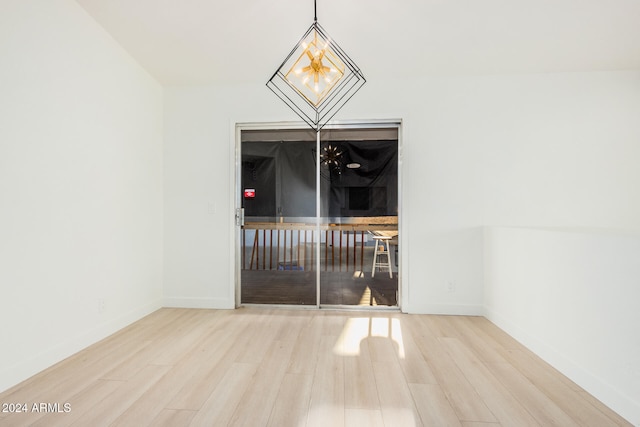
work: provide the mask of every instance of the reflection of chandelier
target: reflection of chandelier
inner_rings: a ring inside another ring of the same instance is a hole
[[[322,148],[321,149],[321,153],[318,157],[316,149],[310,150],[315,163],[318,158],[320,166],[320,176],[325,179],[331,180],[331,176],[341,176],[343,171],[344,162],[348,160],[348,150],[345,157],[345,151],[341,146],[330,143]],[[345,167],[350,168],[349,163]]]
[[[319,131],[362,86],[366,81],[359,68],[329,36],[317,21],[317,16],[314,16],[314,22],[301,39],[267,83],[268,87],[312,128]]]
[[[327,166],[336,170],[338,174],[340,174],[341,164],[341,157],[343,153],[338,147],[330,144],[324,148],[324,153],[320,157],[322,165]]]

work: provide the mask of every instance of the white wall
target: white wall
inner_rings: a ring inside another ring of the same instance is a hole
[[[485,259],[484,302],[487,317],[630,421],[640,426],[640,312],[637,308],[640,292],[640,171],[637,165],[640,153],[640,72],[618,72],[614,73],[582,73],[530,76],[508,76],[484,79],[490,82],[480,94],[487,99],[482,145],[484,221],[487,227],[484,254]]]
[[[234,247],[233,236],[235,152],[234,127],[236,123],[285,121],[295,121],[297,116],[276,98],[263,83],[250,86],[198,87],[168,87],[165,92],[165,213],[164,304],[170,306],[229,308],[235,307],[233,264]]]
[[[638,159],[640,155],[640,121],[640,71],[631,72],[575,73],[533,76],[529,78],[506,76],[492,83],[482,96],[492,100],[484,114],[484,183],[485,223],[491,225],[510,225],[591,227],[640,230],[640,189],[635,183],[640,182]]]
[[[634,424],[640,425],[640,313],[638,306],[640,292],[640,234],[610,233],[599,230],[503,228],[487,228],[486,241],[486,276],[485,301],[488,318]]]
[[[403,119],[402,174],[403,186],[404,310],[417,312],[482,314],[483,298],[482,226],[488,225],[511,225],[631,227],[640,215],[640,196],[633,186],[640,176],[635,164],[637,127],[632,120],[638,110],[638,72],[605,72],[510,76],[433,77],[417,82],[394,81],[368,82],[336,119]],[[251,86],[168,88],[166,93],[165,174],[166,243],[165,262],[165,296],[176,304],[217,307],[233,307],[231,249],[233,154],[233,126],[235,122],[295,120],[295,115],[262,84]],[[449,292],[449,283],[454,283],[455,291]]]
[[[160,306],[162,285],[162,88],[147,74],[72,0],[3,0],[0,5],[0,323],[3,327],[0,349],[0,391],[5,389],[152,311]]]

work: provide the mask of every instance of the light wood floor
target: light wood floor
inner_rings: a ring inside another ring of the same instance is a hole
[[[348,312],[246,308],[233,311],[162,309],[1,394],[0,403],[27,403],[31,412],[33,403],[70,404],[69,413],[0,413],[0,426],[254,426],[463,426],[467,427],[526,426],[612,426],[631,425],[482,317],[408,315],[392,312]]]

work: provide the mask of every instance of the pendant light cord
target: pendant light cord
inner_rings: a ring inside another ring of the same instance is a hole
[[[316,0],[314,0],[314,22],[317,22],[317,7]]]

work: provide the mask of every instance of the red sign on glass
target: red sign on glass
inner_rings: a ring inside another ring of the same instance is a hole
[[[245,189],[244,192],[244,198],[255,198],[256,193],[255,189]]]

